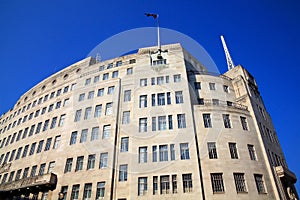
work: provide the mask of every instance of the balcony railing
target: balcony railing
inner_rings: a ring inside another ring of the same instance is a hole
[[[199,100],[199,105],[206,106],[218,106],[232,108],[243,110],[244,110],[248,111],[248,107],[244,105],[234,102],[228,101],[223,101],[217,100],[219,101],[214,101],[210,99],[206,99],[202,100]]]

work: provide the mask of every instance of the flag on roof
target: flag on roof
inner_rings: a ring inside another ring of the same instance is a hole
[[[158,16],[157,14],[149,13],[145,13],[146,16],[148,17],[152,16],[155,20]]]

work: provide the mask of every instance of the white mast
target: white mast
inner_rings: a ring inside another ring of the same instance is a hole
[[[231,57],[228,49],[224,38],[222,34],[221,37],[221,39],[225,54],[227,62],[228,68],[228,70],[230,70],[235,67],[235,66]]]

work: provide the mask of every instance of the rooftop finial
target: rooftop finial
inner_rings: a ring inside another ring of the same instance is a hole
[[[235,67],[235,66],[231,57],[228,49],[224,38],[222,34],[221,37],[221,39],[225,54],[227,62],[228,68],[228,70],[230,70]]]

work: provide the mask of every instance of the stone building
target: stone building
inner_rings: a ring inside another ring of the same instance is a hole
[[[0,199],[16,199],[20,198],[41,199],[114,199],[118,200],[133,199],[292,199],[299,199],[294,186],[297,178],[288,168],[270,117],[265,107],[254,78],[244,67],[237,66],[221,75],[212,73],[178,44],[170,44],[162,47],[162,52],[153,47],[143,48],[136,53],[100,62],[90,57],[82,60],[50,76],[22,95],[13,108],[0,117]]]

